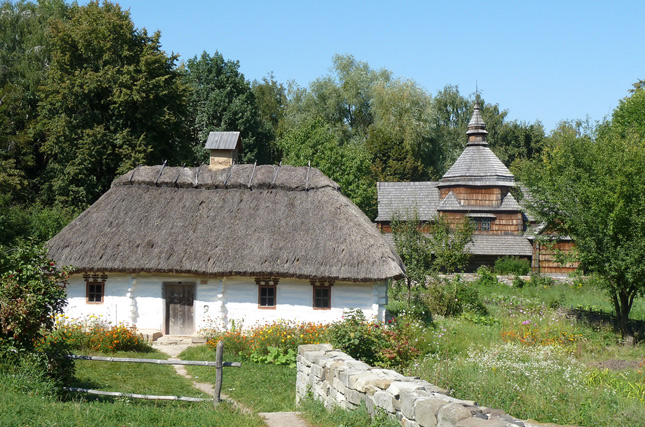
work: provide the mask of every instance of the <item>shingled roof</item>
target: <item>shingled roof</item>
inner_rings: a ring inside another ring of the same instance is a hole
[[[48,242],[49,256],[62,265],[73,265],[81,271],[173,273],[192,274],[203,276],[254,276],[267,275],[283,277],[330,279],[364,282],[382,281],[403,276],[403,267],[399,258],[366,216],[348,199],[339,192],[338,185],[316,169],[304,167],[237,165],[227,169],[212,172],[207,166],[191,168],[152,166],[138,168],[116,179],[108,192]]]
[[[475,103],[473,115],[468,126],[468,143],[460,156],[444,175],[437,186],[439,187],[459,185],[478,186],[503,186],[510,187],[515,186],[514,176],[508,169],[489,148],[486,139],[487,132],[485,128],[486,126],[481,116],[479,104]]]
[[[395,214],[405,215],[406,211],[416,209],[418,216],[421,221],[428,221],[434,219],[437,214],[437,208],[439,204],[439,192],[436,186],[438,182],[377,182],[378,206],[378,216],[375,221],[390,221]]]

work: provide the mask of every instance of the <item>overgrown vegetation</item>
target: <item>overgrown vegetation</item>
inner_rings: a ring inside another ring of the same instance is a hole
[[[494,270],[496,274],[505,275],[528,275],[530,271],[530,263],[526,258],[510,257],[507,256],[496,259],[494,266]]]
[[[32,242],[26,242],[14,248],[0,247],[0,366],[21,366],[30,371],[34,369],[53,380],[57,384],[69,381],[74,369],[73,363],[65,357],[70,348],[65,340],[49,342],[46,346],[43,340],[52,333],[55,315],[61,313],[65,303],[65,289],[68,272],[65,268],[59,270],[54,263],[46,257],[45,250]]]

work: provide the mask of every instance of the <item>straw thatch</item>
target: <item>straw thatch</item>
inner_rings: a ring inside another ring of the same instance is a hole
[[[198,168],[160,167],[141,167],[125,174],[114,181],[110,190],[48,243],[50,257],[62,265],[73,265],[81,271],[183,273],[205,276],[270,276],[358,281],[377,281],[402,277],[402,263],[368,218],[348,199],[339,192],[338,185],[316,169],[305,167],[236,165],[228,169],[212,171],[206,166]]]

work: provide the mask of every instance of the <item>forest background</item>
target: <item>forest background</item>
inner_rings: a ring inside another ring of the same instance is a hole
[[[0,245],[11,246],[26,236],[44,242],[107,190],[114,178],[141,164],[198,165],[208,160],[203,148],[209,131],[240,131],[244,142],[241,163],[306,165],[310,163],[339,183],[343,192],[373,220],[377,213],[376,181],[414,181],[438,179],[461,153],[466,142],[465,132],[475,101],[479,102],[487,125],[489,145],[502,162],[519,173],[528,161],[540,158],[544,149],[566,138],[594,140],[605,123],[561,122],[548,136],[540,122],[507,121],[507,111],[475,94],[463,95],[456,86],[448,85],[435,93],[429,93],[412,80],[396,76],[386,69],[375,69],[350,55],[334,55],[330,70],[305,87],[277,81],[272,73],[250,83],[239,71],[239,62],[209,51],[182,62],[162,49],[159,34],[136,28],[129,15],[114,3],[93,1],[83,6],[65,4],[63,0],[43,0],[37,3],[3,1],[0,5]]]

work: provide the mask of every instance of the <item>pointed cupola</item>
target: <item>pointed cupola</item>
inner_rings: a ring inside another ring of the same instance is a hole
[[[457,160],[443,176],[436,187],[452,187],[456,186],[481,187],[515,187],[514,176],[509,170],[490,149],[486,140],[487,134],[486,125],[481,115],[481,109],[478,103],[475,103],[474,110],[466,134],[468,139],[465,149]]]

